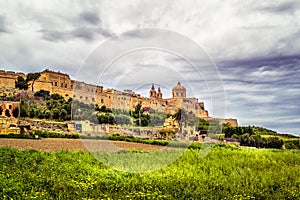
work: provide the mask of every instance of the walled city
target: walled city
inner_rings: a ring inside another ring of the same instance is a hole
[[[90,84],[83,82],[72,80],[68,74],[52,71],[47,69],[39,73],[41,76],[35,81],[33,89],[34,92],[42,90],[47,90],[52,94],[59,94],[67,99],[71,97],[79,101],[86,103],[91,103],[110,108],[128,110],[133,110],[138,103],[141,103],[143,107],[147,107],[159,112],[162,112],[170,114],[174,114],[180,108],[184,109],[187,112],[191,112],[196,116],[209,121],[213,119],[218,120],[222,123],[226,123],[236,127],[238,124],[236,119],[228,118],[230,119],[215,119],[210,116],[206,109],[205,111],[204,102],[199,102],[197,98],[186,96],[186,89],[179,81],[177,84],[172,90],[172,98],[164,98],[159,86],[156,90],[154,83],[150,89],[149,97],[145,97],[135,93],[134,91],[130,90],[119,91],[115,89],[104,89],[102,86]],[[18,76],[26,77],[25,73],[0,70],[0,87],[11,88],[15,88],[15,82]]]

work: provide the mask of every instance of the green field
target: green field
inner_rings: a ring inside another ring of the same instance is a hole
[[[186,150],[184,155],[166,167],[149,173],[132,173],[115,170],[105,165],[91,155],[81,152],[74,152],[62,151],[53,153],[41,152],[34,150],[21,151],[7,148],[0,148],[1,165],[0,176],[1,199],[300,199],[300,151],[294,150],[248,149],[242,149],[232,146],[216,146],[204,157],[199,150]],[[129,166],[134,164],[136,157],[128,156],[134,154],[145,164],[149,153],[143,152],[130,152],[123,151],[110,154],[113,159],[128,157],[127,162]],[[161,154],[168,154],[172,156],[182,150],[171,150]],[[108,157],[108,153],[97,153]]]

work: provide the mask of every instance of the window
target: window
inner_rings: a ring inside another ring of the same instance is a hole
[[[85,100],[88,100],[88,97],[85,97]]]
[[[73,89],[73,85],[71,85],[71,89]]]
[[[57,86],[57,82],[55,82],[54,85]]]
[[[73,95],[74,99],[76,96],[77,95]]]
[[[95,100],[93,97],[92,99],[93,103]]]
[[[62,89],[64,86],[64,84],[62,82],[61,85]]]
[[[12,105],[9,105],[9,109],[12,109]]]
[[[101,99],[101,103],[104,103],[104,101],[105,100]]]
[[[81,99],[84,97],[80,96],[80,100]]]
[[[65,88],[67,88],[67,84],[65,84]]]

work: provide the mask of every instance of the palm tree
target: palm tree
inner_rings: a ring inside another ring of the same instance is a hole
[[[182,133],[182,126],[184,121],[186,124],[186,116],[187,118],[186,113],[184,110],[185,109],[179,108],[181,109],[177,109],[179,110],[173,115],[174,119],[178,121],[180,127],[179,132],[181,135]]]

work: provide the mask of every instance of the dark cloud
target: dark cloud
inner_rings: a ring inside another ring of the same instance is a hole
[[[9,33],[9,31],[6,24],[5,17],[0,15],[0,33]]]
[[[109,37],[113,35],[114,33],[102,27],[101,19],[99,17],[97,13],[90,12],[86,11],[83,11],[79,16],[79,20],[78,22],[78,18],[69,19],[68,22],[68,28],[60,28],[59,30],[54,28],[44,28],[39,31],[42,34],[42,38],[45,40],[54,42],[67,41],[75,38],[79,38],[84,40],[87,41],[91,41],[95,40],[95,35],[99,34],[104,37]],[[45,21],[41,20],[43,21],[37,21],[43,26],[45,26]],[[48,22],[46,24],[51,23],[48,18]],[[88,23],[82,23],[82,21],[86,22]]]
[[[300,62],[300,54],[295,54],[297,55],[279,55],[277,56],[271,55],[267,57],[258,57],[246,59],[241,59],[227,60],[217,61],[217,65],[219,66],[226,67],[233,67],[240,66],[249,67],[251,68],[266,65],[280,66],[289,64],[293,65]]]
[[[275,129],[280,132],[286,132],[291,133],[296,127],[300,127],[294,121],[299,118],[300,108],[300,55],[278,55],[280,56],[275,56],[238,60],[224,61],[217,64],[223,77],[224,85],[228,103],[231,106],[227,109],[228,113],[236,113],[242,125],[254,124]],[[242,107],[243,112],[240,111]]]
[[[70,34],[74,37],[80,38],[86,40],[86,41],[90,41],[94,40],[95,36],[97,33],[105,37],[108,37],[114,34],[109,31],[110,30],[106,30],[100,27],[98,28],[87,28],[84,27],[80,28],[75,28]]]
[[[71,32],[71,35],[78,38],[81,38],[87,41],[90,41],[94,39],[94,30],[86,28],[77,28]]]
[[[67,39],[67,34],[63,32],[53,30],[49,30],[43,29],[39,31],[42,35],[42,38],[46,40],[54,42],[63,41],[66,39]]]
[[[275,3],[271,5],[265,6],[263,6],[258,10],[265,11],[276,13],[283,13],[292,14],[299,9],[300,5],[299,2],[283,2],[285,3],[277,4]]]
[[[80,19],[93,25],[97,25],[101,23],[101,19],[99,17],[97,13],[85,11],[83,12],[79,15],[79,17]]]
[[[95,32],[99,33],[100,34],[105,37],[109,37],[115,34],[116,33],[114,33],[109,30],[105,29],[101,27],[97,28],[96,28]]]
[[[48,41],[55,42],[65,41],[69,40],[73,38],[78,38],[82,39],[86,41],[91,41],[95,39],[95,34],[97,34],[97,33],[105,37],[108,37],[114,34],[109,31],[110,30],[106,30],[100,27],[92,28],[82,27],[79,27],[75,28],[71,31],[64,31],[66,32],[60,31],[43,29],[39,31],[42,35],[42,37],[43,39]]]

